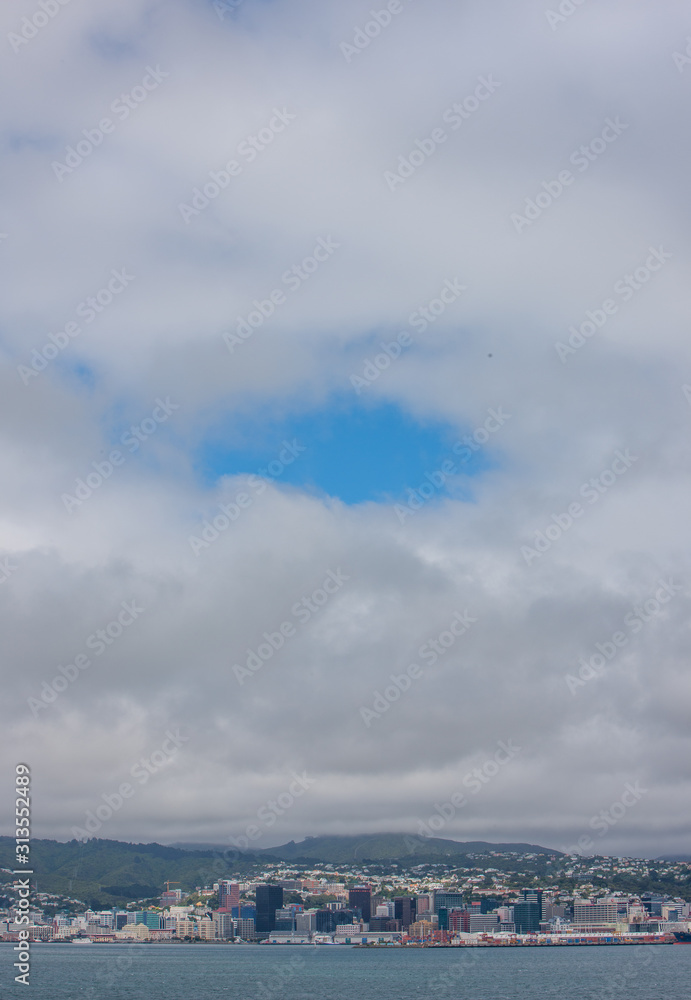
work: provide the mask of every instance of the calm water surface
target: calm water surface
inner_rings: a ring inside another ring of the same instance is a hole
[[[255,1000],[400,1000],[404,998],[427,998],[438,1000],[623,1000],[659,1000],[664,997],[686,998],[691,995],[691,945],[657,946],[506,949],[434,949],[366,950],[347,947],[172,945],[38,945],[32,946],[30,988],[14,983],[12,944],[0,944],[0,1000],[21,996],[37,1000],[214,1000],[232,997]]]

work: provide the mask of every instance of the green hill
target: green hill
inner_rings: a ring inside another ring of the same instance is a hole
[[[31,840],[31,863],[35,874],[31,881],[38,891],[61,894],[101,908],[121,905],[134,899],[144,899],[159,895],[163,890],[165,881],[177,882],[182,890],[189,893],[197,887],[253,869],[257,859],[251,854],[241,855],[233,850],[223,853],[209,849],[202,851],[187,851],[156,844],[133,844],[107,840],[92,839],[85,843],[75,840],[65,843],[49,840]],[[12,870],[14,866],[14,838],[0,837],[0,867]]]
[[[268,861],[319,862],[336,865],[374,861],[397,861],[431,862],[464,857],[469,854],[488,856],[497,851],[512,851],[519,855],[555,856],[560,853],[530,844],[494,844],[486,842],[459,842],[434,838],[426,839],[399,834],[378,834],[366,837],[356,836],[310,837],[299,843],[291,842],[282,846],[246,853],[212,845],[165,846],[158,844],[134,844],[93,838],[85,843],[75,840],[65,843],[49,840],[31,840],[32,883],[38,891],[68,896],[100,909],[159,896],[167,879],[186,892],[192,892],[196,887],[208,885],[221,878],[253,873]],[[14,866],[14,839],[0,836],[0,867],[11,870]]]
[[[534,845],[519,843],[496,844],[482,841],[464,842],[434,838],[424,838],[402,834],[376,834],[369,836],[331,836],[309,837],[297,844],[293,841],[278,847],[266,849],[256,853],[264,857],[270,855],[278,859],[295,860],[300,858],[334,864],[361,862],[367,859],[374,861],[418,858],[425,861],[435,859],[450,859],[471,854],[488,855],[494,852],[513,852],[517,854],[535,854],[561,856],[561,852]]]

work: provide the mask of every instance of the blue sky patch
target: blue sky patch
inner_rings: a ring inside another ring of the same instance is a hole
[[[437,495],[459,494],[456,474],[472,476],[493,465],[482,449],[473,450],[462,447],[462,434],[447,423],[418,421],[391,403],[370,408],[350,403],[300,415],[252,417],[233,416],[224,427],[208,438],[197,454],[196,466],[204,481],[211,486],[225,475],[256,474],[315,493],[337,497],[349,505],[367,501],[396,502],[440,470],[444,462],[454,462],[454,472],[437,491]]]

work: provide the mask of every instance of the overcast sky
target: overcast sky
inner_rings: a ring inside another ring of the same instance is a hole
[[[425,0],[325,3],[314,0],[107,0],[101,3],[22,0],[2,6],[2,175],[2,510],[0,516],[4,797],[11,804],[14,762],[33,767],[34,836],[70,840],[93,813],[96,836],[135,841],[249,841],[261,848],[320,833],[419,832],[432,816],[438,837],[532,842],[593,853],[649,855],[689,849],[689,552],[691,388],[688,107],[691,78],[688,8],[675,0],[601,0],[597,3]]]

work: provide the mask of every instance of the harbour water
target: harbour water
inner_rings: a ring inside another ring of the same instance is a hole
[[[95,944],[79,947],[69,944],[38,944],[31,947],[30,989],[14,982],[15,955],[11,944],[0,944],[0,998],[29,996],[34,1000],[214,1000],[231,997],[241,1000],[338,1000],[424,998],[439,1000],[560,1000],[566,997],[588,1000],[656,1000],[663,996],[687,996],[691,971],[691,945],[504,949],[359,949],[346,946],[158,945]]]

